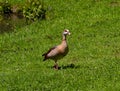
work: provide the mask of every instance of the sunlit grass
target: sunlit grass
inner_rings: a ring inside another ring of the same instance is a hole
[[[116,5],[112,5],[112,0],[103,1],[97,0],[90,1],[90,0],[85,1],[69,0],[63,2],[62,0],[53,1],[49,0],[45,0],[45,2],[49,7],[53,13],[50,19],[35,22],[30,25],[25,26],[21,28],[16,28],[15,32],[1,34],[0,37],[0,90],[3,91],[21,91],[19,90],[28,91],[58,91],[116,91],[120,91],[120,61],[120,26],[119,14],[120,10],[119,6],[119,2],[116,2]],[[61,41],[61,34],[64,28],[70,29],[71,35],[67,37],[68,43],[70,50],[66,57],[58,61],[59,66],[61,66],[61,70],[55,70],[51,68],[55,63],[51,60],[43,62],[42,53],[46,52],[49,48],[60,43]],[[73,66],[69,65],[73,64]]]

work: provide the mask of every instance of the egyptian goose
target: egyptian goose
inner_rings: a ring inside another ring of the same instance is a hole
[[[41,56],[44,56],[43,62],[44,61],[47,59],[51,59],[54,60],[55,63],[54,68],[57,69],[58,69],[58,67],[57,60],[64,57],[68,52],[68,50],[69,52],[68,47],[66,39],[66,36],[69,35],[70,35],[70,33],[68,29],[65,29],[63,33],[62,34],[62,40],[61,44],[60,44],[56,46],[55,46],[48,50],[49,51],[45,53]]]

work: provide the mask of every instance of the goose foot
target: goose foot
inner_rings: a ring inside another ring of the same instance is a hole
[[[59,68],[57,64],[56,63],[53,67],[55,67],[53,68],[58,70]]]

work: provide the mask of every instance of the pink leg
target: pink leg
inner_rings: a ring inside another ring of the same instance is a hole
[[[59,68],[57,62],[55,61],[54,69],[58,69]]]

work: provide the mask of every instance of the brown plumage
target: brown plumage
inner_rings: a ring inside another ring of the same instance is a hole
[[[52,47],[52,48],[48,50],[49,51],[45,53],[41,56],[44,56],[43,62],[44,61],[48,59],[51,59],[55,61],[55,63],[54,68],[57,69],[58,69],[57,60],[63,58],[68,52],[69,51],[66,39],[67,34],[68,35],[70,35],[70,33],[68,29],[65,29],[62,35],[63,36],[61,44],[57,45],[59,46]]]

